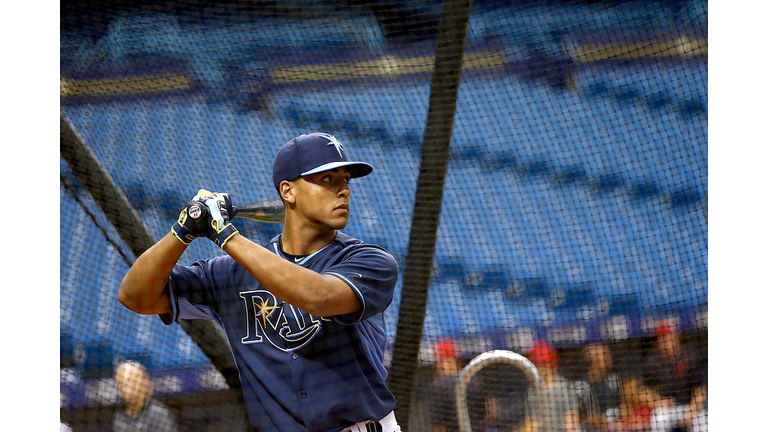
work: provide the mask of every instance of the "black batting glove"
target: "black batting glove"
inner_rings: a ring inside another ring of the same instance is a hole
[[[213,193],[204,189],[200,189],[194,197],[180,213],[178,219],[172,226],[171,231],[179,241],[186,245],[192,242],[195,238],[207,236],[209,223],[207,220],[209,216],[204,201],[213,196]]]

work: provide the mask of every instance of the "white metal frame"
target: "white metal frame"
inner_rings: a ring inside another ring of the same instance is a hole
[[[493,350],[481,354],[474,358],[467,366],[462,369],[457,382],[456,393],[456,403],[458,418],[460,432],[471,432],[471,427],[467,402],[467,389],[470,381],[476,373],[486,366],[497,363],[509,364],[521,370],[533,387],[535,395],[537,399],[538,411],[538,422],[542,431],[547,432],[547,424],[542,421],[544,414],[542,410],[544,406],[542,399],[542,380],[535,365],[525,357],[515,352],[503,350]]]

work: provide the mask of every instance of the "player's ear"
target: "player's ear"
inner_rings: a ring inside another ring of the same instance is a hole
[[[291,204],[295,203],[295,184],[292,182],[284,180],[279,184],[279,190],[281,197],[286,204]]]

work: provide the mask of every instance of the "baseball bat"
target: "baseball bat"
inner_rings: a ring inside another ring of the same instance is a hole
[[[285,211],[283,203],[281,200],[267,200],[265,201],[260,201],[235,207],[237,211],[234,217],[269,223],[283,223],[285,219]]]

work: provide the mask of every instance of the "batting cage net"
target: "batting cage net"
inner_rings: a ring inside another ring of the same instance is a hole
[[[707,430],[707,139],[707,0],[633,1],[387,1],[248,1],[82,1],[61,3],[60,326],[60,420],[74,430],[145,430],[209,431],[250,430],[230,343],[216,321],[194,320],[165,325],[158,316],[133,313],[118,301],[119,283],[140,254],[169,232],[180,211],[199,189],[230,193],[235,205],[279,198],[271,181],[273,159],[282,145],[297,135],[322,131],[334,135],[352,158],[373,164],[373,175],[352,181],[352,204],[346,234],[386,248],[397,259],[400,274],[391,305],[385,312],[387,384],[398,399],[395,413],[404,431],[481,431]],[[234,219],[242,235],[263,245],[282,231],[282,224]],[[206,238],[193,241],[178,262],[183,265],[226,254]],[[474,358],[485,353],[495,360],[466,374]],[[277,391],[300,393],[285,381]],[[517,364],[503,361],[511,353],[523,357]]]

